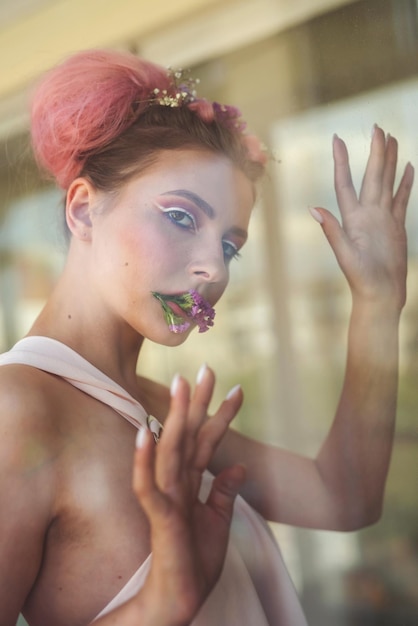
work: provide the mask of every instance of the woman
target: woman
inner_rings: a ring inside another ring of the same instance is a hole
[[[346,376],[332,428],[315,460],[249,440],[227,427],[243,402],[240,386],[232,389],[214,417],[206,419],[214,384],[214,373],[202,365],[193,394],[185,380],[176,375],[170,390],[135,374],[143,338],[169,346],[181,345],[195,326],[202,332],[214,324],[214,307],[227,285],[229,264],[245,243],[256,184],[263,172],[265,157],[256,139],[245,134],[238,110],[196,98],[193,81],[127,54],[97,51],[75,55],[46,75],[34,96],[32,111],[32,138],[37,161],[65,191],[69,249],[64,272],[27,337],[1,359],[0,542],[2,625],[12,626],[21,610],[31,626],[103,624],[180,625],[186,624],[301,625],[306,623],[276,547],[262,518],[308,527],[349,530],[374,522],[380,513],[391,448],[396,404],[399,315],[405,301],[406,259],[405,213],[414,174],[409,164],[394,196],[397,142],[375,127],[367,167],[359,199],[353,189],[345,144],[334,137],[335,185],[343,226],[324,208],[313,209],[349,282],[353,297]]]

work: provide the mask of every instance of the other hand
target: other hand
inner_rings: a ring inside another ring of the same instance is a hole
[[[138,499],[150,522],[152,551],[152,566],[146,583],[161,608],[159,623],[189,624],[220,576],[226,552],[235,497],[245,477],[245,468],[239,465],[223,470],[214,480],[206,504],[200,501],[198,495],[203,473],[242,402],[242,390],[238,387],[229,394],[214,416],[207,420],[207,411],[214,387],[214,374],[207,367],[192,396],[188,383],[181,376],[174,379],[171,392],[171,405],[159,443],[155,444],[150,433],[144,429],[134,459],[133,487]]]

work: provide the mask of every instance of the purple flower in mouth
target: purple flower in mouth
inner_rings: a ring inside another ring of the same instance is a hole
[[[185,293],[174,295],[164,295],[157,292],[152,292],[152,295],[160,302],[170,331],[174,333],[181,333],[185,331],[190,327],[190,323],[178,314],[171,308],[170,304],[175,305],[197,324],[200,332],[204,332],[214,325],[215,310],[211,306],[196,290],[191,290]]]

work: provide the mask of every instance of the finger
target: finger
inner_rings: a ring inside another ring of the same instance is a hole
[[[228,530],[232,518],[234,502],[237,495],[245,480],[246,474],[246,468],[242,465],[236,465],[224,470],[214,479],[210,493],[206,503],[225,523],[225,529]]]
[[[382,207],[391,210],[393,198],[393,191],[396,173],[398,153],[398,144],[396,139],[388,134],[386,141],[386,149],[385,160],[382,184],[381,203]]]
[[[165,510],[165,502],[158,490],[155,480],[154,474],[155,462],[155,443],[149,430],[145,428],[141,428],[138,432],[134,457],[132,480],[132,487],[139,503],[150,520],[157,514],[162,514]]]
[[[208,466],[217,448],[228,429],[230,424],[238,412],[243,402],[243,393],[239,384],[228,393],[226,398],[222,403],[215,415],[206,422],[200,431],[196,443],[196,447],[193,466],[195,470],[201,474]]]
[[[209,406],[212,396],[215,383],[215,376],[213,371],[204,363],[199,370],[196,381],[196,386],[190,403],[188,419],[188,430],[187,437],[185,441],[185,463],[193,467],[192,462],[195,455],[196,445],[196,438],[200,429],[207,419]]]
[[[393,201],[393,216],[403,223],[405,222],[406,212],[414,180],[414,168],[409,162],[406,167]]]
[[[324,233],[336,257],[340,267],[344,268],[345,260],[351,253],[351,246],[349,238],[335,216],[326,209],[317,207],[313,208],[308,208],[312,216],[322,227]]]
[[[348,152],[345,143],[336,135],[334,135],[333,142],[334,174],[334,182],[336,195],[338,204],[343,220],[348,211],[358,205],[357,196],[353,185],[349,161]]]
[[[375,125],[373,131],[369,157],[366,168],[359,196],[360,204],[364,206],[379,204],[381,198],[383,177],[385,162],[385,155],[386,147],[385,134],[381,128]]]
[[[190,430],[196,433],[205,421],[207,417],[210,402],[212,398],[215,382],[215,376],[213,371],[204,363],[199,370],[196,381],[196,386],[190,403],[189,422]]]
[[[186,380],[177,374],[174,378],[170,389],[171,399],[169,412],[165,422],[163,433],[158,444],[156,463],[156,481],[159,489],[165,492],[171,492],[173,487],[177,486],[182,479],[182,473],[184,465],[184,453],[187,425],[187,416],[189,407],[190,393],[190,387]]]

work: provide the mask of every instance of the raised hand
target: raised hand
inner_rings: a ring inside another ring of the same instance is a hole
[[[226,469],[214,479],[207,503],[202,503],[198,497],[202,474],[242,402],[242,393],[239,387],[231,392],[212,418],[207,419],[207,411],[214,387],[214,374],[207,367],[191,398],[189,384],[179,376],[173,380],[171,405],[162,436],[156,446],[148,430],[141,431],[134,461],[133,488],[149,520],[151,529],[152,559],[151,571],[145,585],[155,604],[155,623],[163,625],[189,624],[215,584],[221,572],[227,547],[234,499],[245,477],[245,469],[239,465]]]
[[[400,310],[405,304],[407,252],[405,224],[406,210],[414,178],[414,171],[411,165],[407,165],[397,190],[394,193],[394,186],[397,163],[397,140],[386,134],[376,125],[373,130],[370,153],[359,196],[357,195],[352,182],[347,149],[340,137],[334,136],[333,151],[335,170],[335,189],[342,220],[342,224],[328,211],[322,208],[312,210],[312,214],[320,222],[341,267],[350,285],[354,298],[358,296],[376,302],[393,304]]]

